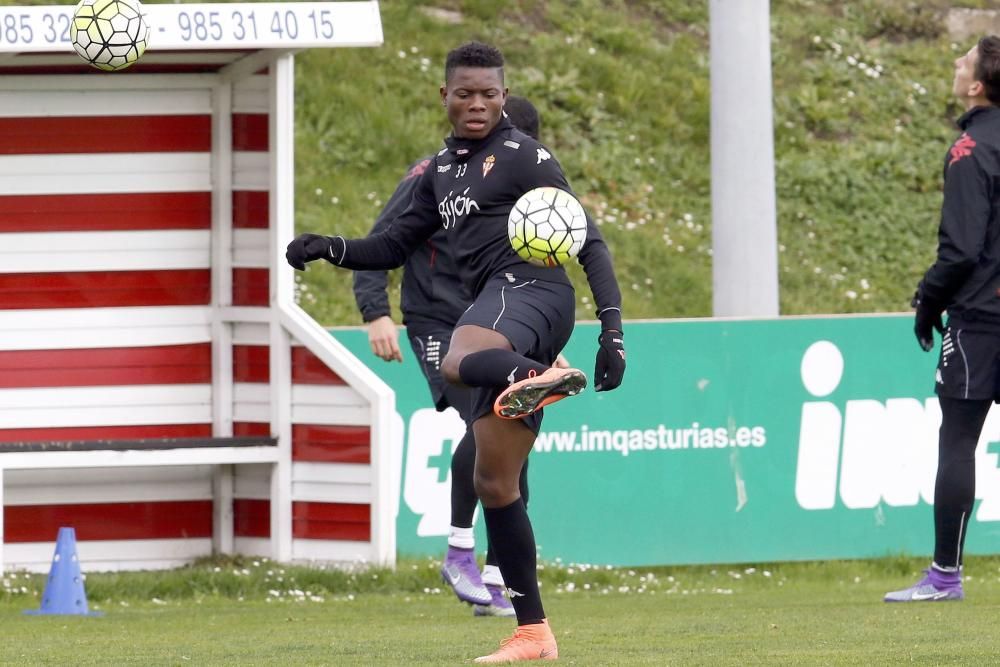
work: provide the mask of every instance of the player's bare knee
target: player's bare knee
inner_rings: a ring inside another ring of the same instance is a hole
[[[477,495],[485,507],[499,507],[508,504],[513,501],[507,481],[499,477],[490,475],[477,471],[474,477],[474,487]],[[516,491],[514,495],[516,497]]]
[[[442,361],[440,369],[441,374],[448,383],[458,385],[462,384],[459,368],[464,355],[449,350],[445,357]]]

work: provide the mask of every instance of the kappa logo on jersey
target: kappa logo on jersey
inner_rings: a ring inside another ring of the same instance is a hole
[[[976,146],[976,142],[966,133],[963,133],[950,149],[950,154],[951,158],[949,162],[949,167],[964,158],[972,155],[972,149]]]
[[[474,211],[479,211],[480,207],[476,201],[468,196],[469,188],[467,187],[461,194],[455,195],[454,191],[449,191],[448,195],[438,204],[438,210],[442,220],[443,227],[447,229],[456,224],[462,219]]]
[[[484,159],[482,166],[483,178],[485,179],[492,169],[496,161],[495,156],[491,154]]]
[[[419,163],[413,166],[406,176],[404,180],[410,180],[417,177],[421,176],[426,170],[430,163],[430,159],[424,159]]]
[[[547,160],[551,158],[551,154],[543,148],[537,148],[537,160],[536,164],[540,164],[543,160]]]

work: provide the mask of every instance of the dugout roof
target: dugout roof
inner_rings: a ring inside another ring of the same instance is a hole
[[[287,2],[183,4],[144,4],[143,9],[151,29],[149,44],[145,55],[132,67],[112,75],[155,73],[215,73],[228,65],[251,57],[265,65],[275,52],[300,50],[315,47],[377,46],[382,44],[383,38],[378,1],[367,0],[351,2]],[[108,76],[79,59],[70,44],[69,27],[76,4],[44,6],[0,6],[0,74],[64,74],[89,73]]]

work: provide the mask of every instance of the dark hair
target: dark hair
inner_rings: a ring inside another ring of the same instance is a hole
[[[1000,37],[993,35],[988,35],[980,39],[977,45],[978,57],[974,73],[975,79],[983,84],[985,97],[993,104],[1000,106]]]
[[[521,96],[508,95],[504,106],[504,110],[512,124],[518,129],[536,140],[539,139],[540,118],[537,110],[531,102]]]
[[[500,50],[492,46],[479,42],[472,41],[457,47],[448,53],[445,64],[445,82],[449,80],[454,70],[459,67],[488,68],[500,68],[501,82],[503,78],[504,59]]]

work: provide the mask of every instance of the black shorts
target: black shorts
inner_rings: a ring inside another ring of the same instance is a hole
[[[472,404],[472,389],[465,387],[461,387],[449,384],[443,377],[440,370],[441,363],[448,352],[452,331],[446,328],[432,329],[422,327],[414,331],[408,328],[410,343],[430,390],[435,407],[439,412],[453,406],[465,422],[470,423],[470,412]]]
[[[1000,402],[1000,332],[959,328],[949,325],[946,329],[942,340],[940,357],[936,374],[935,392],[940,396],[951,398],[978,400],[988,399]]]
[[[507,273],[490,279],[472,304],[455,326],[473,325],[497,331],[509,341],[514,351],[535,361],[550,367],[569,339],[575,323],[575,293],[571,284],[533,279],[521,279]],[[473,388],[473,399],[470,417],[474,420],[492,411],[495,400],[504,387]],[[542,415],[540,411],[521,420],[537,434],[541,425]]]

